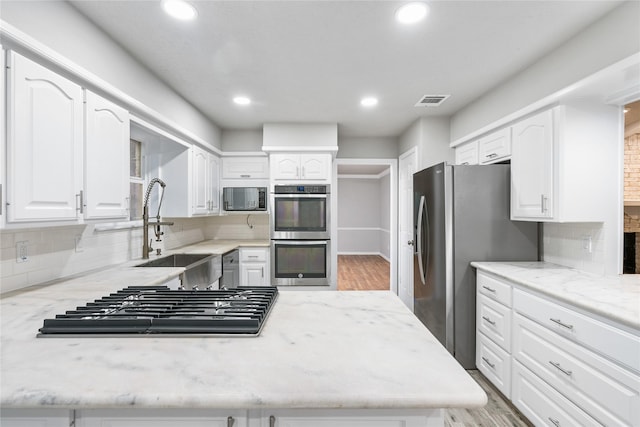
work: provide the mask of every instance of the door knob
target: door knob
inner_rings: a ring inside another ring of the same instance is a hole
[[[414,240],[409,240],[407,243],[408,245],[413,246],[414,244]]]

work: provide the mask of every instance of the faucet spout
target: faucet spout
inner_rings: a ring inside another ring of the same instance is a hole
[[[164,234],[161,230],[161,225],[173,225],[173,222],[162,222],[160,216],[160,210],[166,185],[160,178],[153,178],[149,183],[145,196],[143,208],[143,240],[142,259],[149,259],[149,254],[153,249],[151,248],[148,229],[150,225],[154,225],[155,229],[156,241],[161,242],[161,237]],[[153,188],[156,183],[160,185],[162,189],[156,217],[157,221],[154,223],[150,223],[149,220],[148,204],[150,195]]]

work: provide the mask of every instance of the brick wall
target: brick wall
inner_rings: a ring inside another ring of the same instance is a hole
[[[634,202],[640,202],[640,133],[635,133],[625,138],[624,157],[624,198],[625,202],[633,201]]]

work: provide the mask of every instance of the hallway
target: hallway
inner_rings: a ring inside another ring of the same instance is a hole
[[[339,291],[346,290],[389,290],[390,263],[382,257],[378,255],[338,255],[338,281],[337,288]]]

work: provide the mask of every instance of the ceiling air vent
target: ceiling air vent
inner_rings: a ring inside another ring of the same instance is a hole
[[[436,107],[441,105],[446,99],[450,97],[450,95],[425,95],[414,105],[417,107]]]

